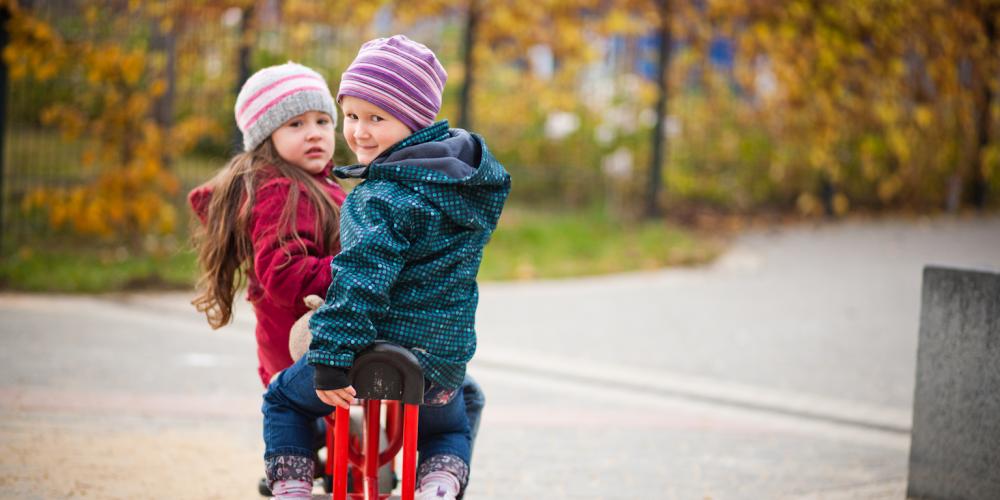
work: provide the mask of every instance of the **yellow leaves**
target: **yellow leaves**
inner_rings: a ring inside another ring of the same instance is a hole
[[[124,114],[128,116],[144,116],[148,111],[151,104],[151,99],[146,95],[136,93],[128,96],[123,111]]]
[[[197,142],[204,137],[217,136],[225,132],[216,121],[206,116],[200,116],[196,115],[183,120],[179,122],[172,128],[169,142],[176,151],[187,151],[194,147]]]
[[[833,159],[828,150],[817,144],[810,148],[807,158],[809,165],[818,170],[823,170],[834,164]]]
[[[845,194],[837,192],[833,197],[832,202],[832,207],[835,214],[839,216],[843,216],[848,212],[850,207],[850,203],[848,198]]]
[[[86,168],[90,168],[94,166],[96,162],[97,158],[97,152],[91,147],[86,147],[81,154],[80,160],[81,162],[81,166]]]
[[[50,225],[56,228],[67,227],[80,234],[109,237],[122,232],[167,234],[175,229],[177,215],[175,210],[167,198],[161,194],[164,187],[176,189],[176,179],[171,175],[164,173],[159,165],[154,163],[136,162],[128,168],[103,172],[93,183],[69,188],[40,189],[29,192],[22,203],[22,208],[26,210],[41,209],[48,212]]]
[[[156,78],[151,84],[149,88],[149,92],[152,97],[156,98],[162,96],[166,91],[168,87],[167,81],[162,78]]]
[[[84,10],[84,19],[87,24],[92,26],[96,24],[99,19],[100,15],[100,11],[98,5],[88,5]]]
[[[896,196],[900,193],[903,187],[903,182],[901,177],[897,174],[893,174],[878,181],[877,188],[877,195],[880,201],[887,204],[893,201]]]
[[[898,128],[891,128],[886,131],[886,139],[889,150],[897,157],[901,163],[909,163],[911,150],[911,142],[905,131]]]
[[[304,45],[312,39],[312,25],[301,23],[295,25],[291,30],[290,35],[294,44],[301,46]]]
[[[816,216],[822,214],[823,208],[821,201],[816,196],[811,193],[805,192],[807,193],[801,193],[797,198],[796,203],[796,207],[801,214],[807,216]]]
[[[28,193],[22,205],[25,210],[41,211],[47,214],[50,225],[83,234],[104,237],[123,236],[130,237],[169,232],[175,228],[178,219],[171,201],[180,189],[179,180],[163,166],[168,155],[165,133],[150,116],[155,100],[167,92],[167,82],[162,76],[163,58],[149,57],[143,44],[123,45],[120,40],[85,39],[71,44],[63,42],[59,34],[46,23],[24,16],[13,19],[12,41],[3,56],[16,78],[32,77],[41,80],[58,75],[76,83],[72,91],[44,108],[39,118],[44,125],[57,128],[65,139],[82,141],[78,165],[96,173],[89,181],[72,187],[41,189]],[[84,22],[99,22],[104,13],[97,7],[86,7],[82,14]],[[143,11],[165,13],[168,5],[147,3]],[[168,32],[174,22],[156,18],[157,28]],[[197,139],[190,139],[185,147],[192,146]],[[201,125],[198,130],[208,130],[209,125]],[[170,153],[182,150],[172,147]]]
[[[129,53],[122,56],[120,61],[121,69],[121,73],[126,84],[131,85],[135,85],[139,80],[142,75],[145,68],[144,61],[145,54],[137,48]]]
[[[58,64],[53,61],[46,61],[35,66],[35,77],[41,81],[48,81],[54,77],[60,69]]]
[[[806,192],[800,194],[796,200],[796,207],[800,214],[810,217],[820,216],[824,213],[825,209],[822,201],[816,195]],[[842,216],[846,214],[850,209],[850,200],[845,194],[837,192],[833,195],[830,201],[832,209],[835,215]]]
[[[611,33],[636,35],[644,33],[646,27],[636,22],[628,12],[620,9],[614,9],[604,18],[603,27],[605,31]]]
[[[116,43],[111,42],[107,43],[95,44],[81,44],[81,55],[84,59],[87,70],[86,75],[88,82],[92,84],[98,84],[103,82],[133,86],[139,83],[146,70],[146,53],[139,48],[125,50]]]
[[[47,191],[43,189],[36,189],[27,192],[27,193],[22,200],[21,205],[22,210],[27,212],[44,206],[46,205],[47,195]]]
[[[490,18],[490,27],[494,32],[511,34],[523,29],[522,19],[517,14],[508,4],[508,8],[502,8],[496,9]]]
[[[817,68],[822,71],[832,72],[837,71],[840,65],[838,52],[831,48],[823,45],[817,52]]]
[[[170,16],[165,16],[167,17],[162,18],[159,24],[159,29],[161,33],[169,33],[173,31],[175,22],[174,23],[174,18]]]
[[[161,204],[159,213],[157,215],[157,232],[161,234],[169,234],[175,230],[177,223],[177,212],[174,206],[169,204]]]
[[[914,112],[914,120],[918,126],[925,129],[931,127],[936,117],[933,109],[926,105],[918,105]]]
[[[42,123],[46,125],[55,125],[61,130],[63,138],[69,140],[77,138],[84,130],[86,126],[86,118],[80,110],[66,105],[57,104],[44,108],[40,117]]]
[[[10,41],[3,51],[3,58],[8,67],[10,77],[14,80],[32,77],[39,81],[47,81],[57,74],[66,58],[66,48],[64,42],[48,24],[31,16],[27,12],[15,9],[6,27],[10,34]]]

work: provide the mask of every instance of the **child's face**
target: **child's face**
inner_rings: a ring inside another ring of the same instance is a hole
[[[343,131],[345,139],[350,149],[356,154],[359,163],[368,165],[384,151],[409,136],[412,132],[405,124],[381,108],[365,100],[351,96],[343,96],[341,102],[344,118]]]
[[[298,167],[311,174],[316,174],[322,171],[329,163],[333,156],[335,148],[335,123],[329,114],[316,111],[309,111],[290,119],[273,132],[271,137],[278,154],[286,161]]]

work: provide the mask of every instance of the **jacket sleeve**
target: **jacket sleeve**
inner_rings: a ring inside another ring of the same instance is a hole
[[[410,246],[410,239],[406,233],[409,215],[405,209],[392,207],[388,202],[379,199],[348,196],[342,212],[343,228],[350,228],[350,238],[345,238],[344,248],[332,262],[332,282],[325,302],[310,319],[310,329],[313,335],[308,356],[309,363],[317,366],[317,384],[321,382],[328,367],[347,369],[352,365],[355,355],[374,341],[377,334],[375,325],[388,311],[390,304],[390,292],[405,262],[404,254]]]
[[[250,231],[254,254],[254,269],[259,282],[265,293],[277,306],[293,308],[302,305],[302,299],[309,294],[325,295],[331,279],[330,264],[332,257],[321,252],[321,235],[316,234],[315,223],[317,219],[316,208],[304,193],[299,193],[294,227],[290,227],[284,238],[279,238],[280,219],[291,187],[291,180],[280,178],[268,182],[257,190],[251,220]],[[301,239],[301,244],[294,238],[293,233]]]

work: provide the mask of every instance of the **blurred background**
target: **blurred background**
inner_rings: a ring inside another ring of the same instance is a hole
[[[366,39],[402,33],[433,48],[449,72],[440,118],[480,133],[514,177],[510,203],[482,266],[482,280],[572,276],[704,263],[722,251],[726,235],[751,223],[989,211],[1000,201],[1000,84],[999,1],[909,0],[818,2],[806,0],[488,0],[401,2],[265,0],[134,1],[2,0],[0,91],[0,288],[27,290],[96,291],[191,287],[197,271],[187,238],[191,222],[184,194],[219,170],[241,141],[231,111],[240,84],[256,69],[292,60],[317,68],[335,91],[341,73]],[[350,153],[339,136],[337,164],[351,164]]]
[[[259,68],[292,60],[317,68],[334,88],[363,41],[400,32],[433,48],[449,72],[441,118],[479,133],[514,177],[511,197],[481,267],[481,299],[477,313],[478,349],[470,368],[489,394],[470,498],[852,499],[906,497],[924,265],[1000,270],[1000,41],[1000,0],[671,0],[255,1],[0,0],[0,429],[1,498],[249,498],[261,477],[260,388],[255,378],[252,307],[240,300],[234,325],[215,334],[189,303],[197,271],[188,235],[194,224],[184,195],[223,167],[241,141],[233,120],[234,98],[243,80]],[[699,267],[563,280],[546,280],[681,266]],[[354,160],[339,136],[337,164]],[[8,291],[156,293],[25,294]],[[595,403],[594,387],[606,388],[608,400]]]

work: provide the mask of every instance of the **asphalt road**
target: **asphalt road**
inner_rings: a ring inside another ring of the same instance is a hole
[[[576,498],[901,498],[905,491],[922,269],[927,264],[1000,270],[1000,216],[841,223],[746,233],[712,266],[583,279],[482,285],[478,321],[480,349],[470,369],[486,389],[488,399],[467,499]],[[259,399],[250,310],[242,303],[235,324],[214,333],[187,303],[189,293],[89,297],[0,295],[0,498],[253,498],[260,474]]]

